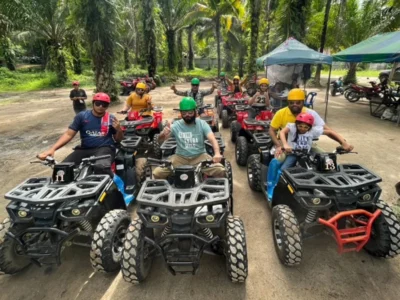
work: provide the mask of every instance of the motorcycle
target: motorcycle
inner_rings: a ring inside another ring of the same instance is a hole
[[[379,96],[379,95],[382,91],[382,85],[378,84],[374,81],[370,81],[371,87],[368,87],[360,85],[355,84],[351,84],[344,94],[345,98],[350,102],[356,102],[365,97],[366,99],[370,100],[375,96]]]
[[[331,94],[332,96],[336,96],[337,93],[340,93],[342,96],[344,93],[343,82],[340,80],[336,80],[332,82],[331,83]]]

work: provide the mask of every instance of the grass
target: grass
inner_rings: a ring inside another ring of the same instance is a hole
[[[382,71],[380,70],[362,70],[356,72],[357,77],[363,77],[378,78],[379,74]],[[347,71],[348,70],[332,70],[332,72],[331,76],[334,77],[342,77],[346,75]],[[328,76],[329,75],[329,71],[327,70],[323,70],[321,74],[324,76]]]

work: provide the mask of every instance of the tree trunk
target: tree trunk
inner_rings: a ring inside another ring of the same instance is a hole
[[[221,54],[220,43],[221,39],[220,34],[220,16],[219,13],[216,17],[216,29],[217,47],[217,58],[218,72],[218,76],[221,71]]]
[[[356,73],[358,63],[350,63],[350,66],[348,71],[344,79],[344,84],[352,83],[356,83],[357,82]]]
[[[143,35],[144,39],[143,39],[146,58],[148,73],[149,77],[153,77],[156,75],[157,61],[157,55],[156,40],[155,31],[154,8],[154,0],[142,0],[142,5],[144,14],[143,18],[143,29],[144,33]]]
[[[57,79],[58,84],[62,85],[63,84],[67,81],[68,77],[67,78],[67,73],[65,59],[62,49],[59,49],[58,43],[52,43],[49,47],[49,60],[47,65],[47,69],[56,73]]]
[[[228,39],[224,44],[225,56],[225,66],[224,68],[226,72],[231,72],[232,70],[232,64],[233,58],[232,47]]]
[[[188,48],[189,46],[188,55],[188,69],[190,70],[194,70],[194,59],[193,42],[193,28],[191,25],[188,29]]]
[[[4,49],[3,50],[4,57],[6,64],[7,68],[11,71],[15,71],[16,69],[14,61],[15,57],[14,52],[12,48],[12,44],[10,39],[7,37],[5,37],[0,40],[0,48]]]
[[[175,30],[171,29],[167,29],[165,33],[166,35],[168,51],[168,57],[167,61],[169,71],[174,72],[176,67],[176,60],[175,41]]]
[[[239,62],[238,68],[239,76],[242,77],[243,77],[244,73],[244,65],[246,49],[247,48],[243,47],[240,49],[238,62]]]
[[[127,70],[130,68],[129,52],[129,49],[126,45],[124,48],[124,69]]]
[[[257,73],[257,68],[256,64],[257,54],[258,39],[259,27],[259,23],[260,11],[261,5],[260,0],[250,0],[249,2],[250,6],[251,24],[251,38],[249,50],[248,69],[248,75],[252,75]]]
[[[79,48],[79,46],[75,38],[71,41],[70,48],[71,54],[73,58],[73,65],[74,73],[79,75],[82,74],[82,69],[81,58]]]
[[[112,101],[118,101],[118,91],[116,86],[116,82],[113,73],[113,61],[103,60],[103,57],[107,57],[107,54],[103,53],[105,51],[101,51],[93,58],[95,62],[95,72],[96,92],[104,92],[110,95]]]
[[[322,32],[321,37],[320,49],[319,49],[322,54],[325,46],[327,30],[328,23],[329,19],[329,15],[331,6],[331,0],[327,0],[325,10],[324,20]],[[318,87],[320,84],[320,78],[322,66],[320,63],[317,67],[315,78],[315,83]]]
[[[183,55],[183,33],[181,29],[178,33],[177,42],[178,67],[178,72],[183,72],[184,68]]]

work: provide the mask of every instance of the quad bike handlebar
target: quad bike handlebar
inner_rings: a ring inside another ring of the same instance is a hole
[[[43,160],[33,161],[29,162],[32,164],[37,163],[47,166],[51,166],[50,167],[58,163],[54,158],[55,157],[49,156],[48,156]]]
[[[358,154],[358,152],[348,151],[345,150],[340,146],[336,148],[336,149],[333,153],[341,155],[346,154]],[[291,152],[291,154],[300,155],[298,156],[306,155],[309,153],[308,149],[292,149]],[[286,149],[284,148],[281,149],[284,151],[286,151]]]
[[[172,168],[172,162],[167,160],[160,159],[148,158],[147,161],[151,163],[151,165],[163,166],[164,167]],[[204,160],[197,164],[196,170],[198,168],[208,167],[212,165],[212,164],[216,164],[212,161],[214,160]],[[225,158],[222,158],[220,163],[224,165],[225,163]]]

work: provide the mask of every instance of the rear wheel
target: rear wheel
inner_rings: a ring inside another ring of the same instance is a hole
[[[231,141],[234,143],[236,143],[239,133],[240,129],[241,129],[241,125],[236,121],[233,121],[231,124]]]
[[[153,138],[153,153],[155,158],[160,159],[161,159],[162,155],[161,144],[160,146],[159,137],[160,136],[159,134],[155,134]]]
[[[273,208],[272,213],[272,219],[273,235],[275,248],[277,255],[281,262],[283,264],[287,266],[295,266],[300,264],[302,259],[302,242],[301,233],[298,221],[290,207],[286,205],[278,205]]]
[[[224,128],[228,128],[229,126],[229,117],[228,112],[225,108],[224,111],[223,109],[221,115],[222,123],[222,127]]]
[[[130,222],[130,217],[126,211],[118,209],[119,210],[113,210],[107,213],[101,220],[94,233],[91,245],[90,258],[92,266],[95,270],[102,272],[112,272],[119,271],[122,250],[126,232]]]
[[[254,154],[249,157],[247,164],[247,176],[249,185],[252,190],[257,191],[261,191],[261,176],[260,155],[258,154]]]
[[[359,93],[354,90],[349,90],[345,93],[345,97],[348,101],[352,103],[356,102],[360,100],[360,96]]]
[[[11,275],[20,272],[31,264],[31,262],[29,258],[23,255],[23,252],[20,245],[15,240],[5,234],[9,232],[15,235],[26,227],[19,224],[11,227],[11,222],[9,218],[7,218],[0,223],[0,274],[7,274]]]
[[[228,216],[226,226],[226,259],[227,272],[229,279],[233,282],[237,282],[242,283],[246,280],[248,273],[248,268],[247,249],[245,232],[244,227],[242,220],[238,217]]]
[[[238,138],[236,143],[235,152],[236,162],[241,166],[246,166],[248,155],[248,151],[249,151],[248,147],[248,143],[245,137],[241,136],[239,137]]]
[[[149,273],[151,268],[152,262],[151,249],[149,244],[145,242],[145,228],[142,222],[139,218],[134,218],[128,228],[125,240],[122,254],[121,265],[122,275],[125,281],[129,282],[133,284],[138,284],[145,280]]]
[[[373,225],[370,239],[364,248],[368,253],[374,256],[387,258],[396,256],[396,255],[400,254],[400,225],[399,221],[394,213],[390,207],[383,201],[379,200],[376,204],[377,208],[381,210],[381,214],[375,221]]]

